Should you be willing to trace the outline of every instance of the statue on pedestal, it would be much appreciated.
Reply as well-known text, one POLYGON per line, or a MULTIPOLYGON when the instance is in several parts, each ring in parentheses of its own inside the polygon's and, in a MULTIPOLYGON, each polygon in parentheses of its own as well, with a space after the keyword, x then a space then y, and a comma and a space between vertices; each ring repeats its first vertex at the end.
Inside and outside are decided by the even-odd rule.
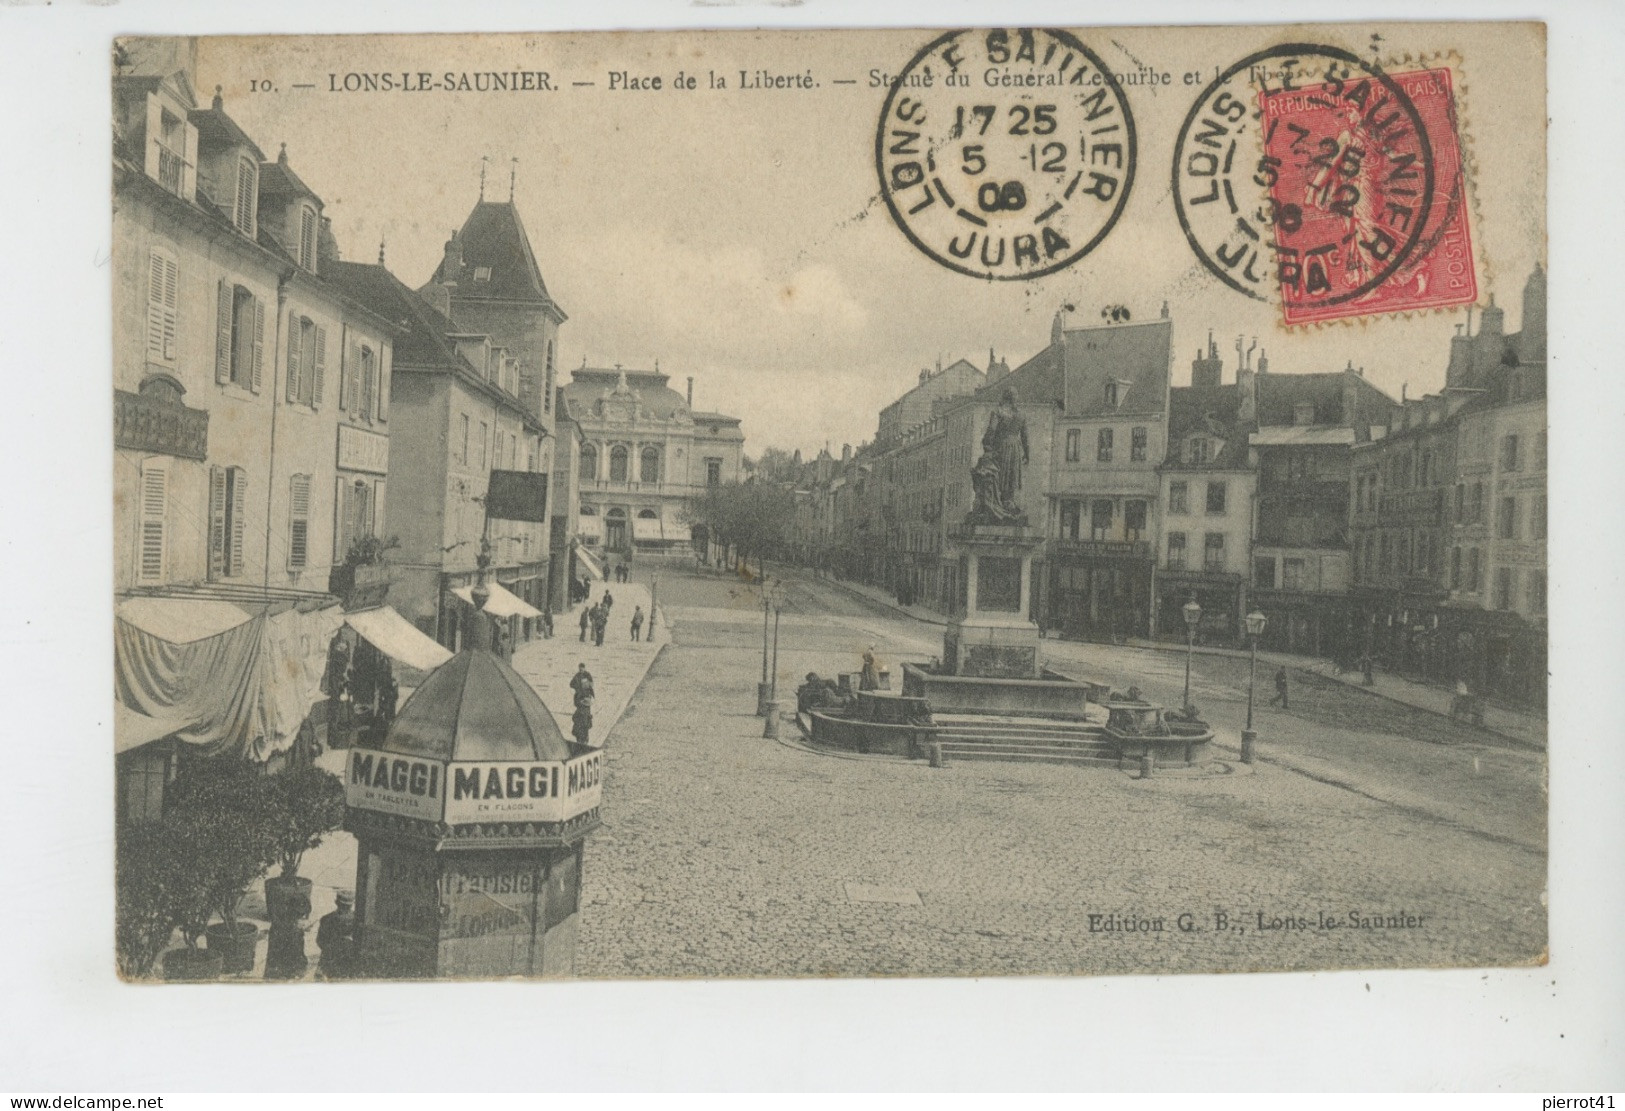
POLYGON ((1018 504, 1022 470, 1030 458, 1026 424, 1016 405, 1014 389, 1006 387, 996 408, 990 416, 982 440, 982 452, 971 472, 975 503, 967 521, 971 524, 1025 525, 1028 519, 1018 504))

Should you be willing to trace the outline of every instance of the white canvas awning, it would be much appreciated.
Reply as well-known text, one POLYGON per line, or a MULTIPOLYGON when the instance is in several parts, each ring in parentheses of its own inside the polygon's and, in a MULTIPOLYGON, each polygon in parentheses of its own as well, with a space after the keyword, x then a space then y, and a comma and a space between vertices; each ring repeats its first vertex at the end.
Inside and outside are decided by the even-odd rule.
MULTIPOLYGON (((541 612, 507 590, 498 583, 492 582, 487 585, 489 595, 483 611, 497 617, 513 617, 536 618, 541 616, 541 612)), ((455 587, 453 592, 464 601, 473 604, 473 586, 455 587)))
POLYGON ((600 580, 605 580, 606 576, 594 557, 584 548, 578 546, 575 550, 576 557, 586 569, 590 577, 600 580))
POLYGON ((167 642, 181 644, 207 639, 237 627, 249 620, 251 615, 242 608, 224 601, 201 598, 159 597, 133 597, 120 602, 116 608, 117 616, 143 632, 167 642))
POLYGON ((121 754, 185 729, 191 723, 181 716, 148 716, 130 708, 119 701, 115 701, 115 752, 121 754))
POLYGON ((602 539, 603 534, 602 520, 596 516, 580 515, 578 519, 577 532, 583 539, 594 541, 602 539))
POLYGON ((663 538, 662 522, 657 518, 634 518, 633 523, 633 539, 659 540, 663 538))
POLYGON ((347 614, 345 618, 346 623, 376 648, 392 659, 409 667, 424 671, 433 670, 451 658, 451 652, 415 627, 391 607, 385 606, 377 609, 347 614))

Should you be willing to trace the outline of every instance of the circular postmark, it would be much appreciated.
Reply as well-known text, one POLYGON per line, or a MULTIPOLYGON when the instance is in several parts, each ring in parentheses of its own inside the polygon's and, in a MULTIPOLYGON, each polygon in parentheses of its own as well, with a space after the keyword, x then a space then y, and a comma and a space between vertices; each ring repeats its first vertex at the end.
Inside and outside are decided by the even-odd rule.
POLYGON ((1069 32, 1051 29, 994 29, 949 31, 924 47, 890 83, 876 132, 875 157, 882 195, 900 230, 925 254, 955 272, 991 280, 1029 279, 1062 270, 1097 248, 1120 218, 1133 184, 1136 153, 1135 121, 1118 79, 1090 49, 1069 32))
POLYGON ((1401 269, 1417 249, 1433 204, 1436 165, 1428 129, 1411 96, 1377 66, 1339 48, 1301 43, 1276 46, 1245 57, 1217 76, 1191 106, 1176 141, 1171 185, 1182 230, 1199 260, 1226 285, 1256 299, 1269 300, 1268 290, 1277 290, 1287 314, 1325 311, 1365 298, 1401 269))

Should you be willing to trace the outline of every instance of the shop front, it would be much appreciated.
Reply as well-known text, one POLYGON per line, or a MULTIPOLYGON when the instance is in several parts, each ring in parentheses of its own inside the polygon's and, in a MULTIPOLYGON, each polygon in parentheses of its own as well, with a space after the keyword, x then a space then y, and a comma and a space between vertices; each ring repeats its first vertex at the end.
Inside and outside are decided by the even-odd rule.
POLYGON ((1190 572, 1158 570, 1156 580, 1156 636, 1160 639, 1184 642, 1188 635, 1182 607, 1194 598, 1201 607, 1201 616, 1197 632, 1197 644, 1218 646, 1241 645, 1244 639, 1243 617, 1247 611, 1246 585, 1241 574, 1216 572, 1190 572))
POLYGON ((1140 541, 1051 540, 1045 562, 1045 591, 1040 625, 1065 637, 1102 642, 1120 642, 1132 637, 1149 636, 1154 562, 1149 543, 1140 541))

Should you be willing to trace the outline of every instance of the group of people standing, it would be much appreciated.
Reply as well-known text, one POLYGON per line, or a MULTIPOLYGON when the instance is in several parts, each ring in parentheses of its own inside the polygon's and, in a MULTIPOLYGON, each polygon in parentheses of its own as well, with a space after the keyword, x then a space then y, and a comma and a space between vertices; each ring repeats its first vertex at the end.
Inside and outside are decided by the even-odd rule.
MULTIPOLYGON (((613 594, 607 589, 597 603, 591 606, 584 606, 580 618, 580 641, 587 642, 590 633, 594 646, 603 645, 614 602, 613 594)), ((636 605, 630 620, 630 638, 633 642, 642 640, 645 615, 640 605, 636 605)))

